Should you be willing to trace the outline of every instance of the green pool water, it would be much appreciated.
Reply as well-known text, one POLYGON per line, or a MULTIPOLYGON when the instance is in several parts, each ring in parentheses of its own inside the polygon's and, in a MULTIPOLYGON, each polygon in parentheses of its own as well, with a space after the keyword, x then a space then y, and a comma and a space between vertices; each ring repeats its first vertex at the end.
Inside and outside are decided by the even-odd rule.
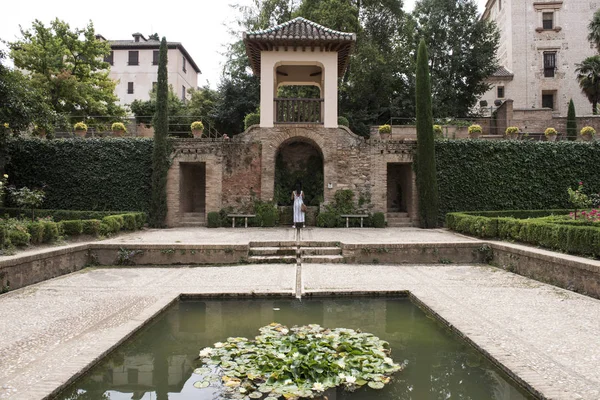
POLYGON ((146 400, 187 399, 210 400, 223 398, 218 387, 198 389, 192 386, 200 377, 192 372, 199 365, 197 359, 199 350, 232 336, 256 337, 260 327, 276 322, 291 326, 296 325, 317 324, 329 328, 345 327, 369 332, 390 343, 392 350, 391 357, 397 362, 407 361, 406 369, 394 375, 391 383, 380 391, 365 387, 351 393, 339 389, 326 392, 328 400, 364 400, 368 399, 395 400, 457 399, 488 400, 510 400, 533 399, 518 388, 503 374, 474 349, 451 333, 436 320, 428 316, 407 298, 352 298, 334 299, 328 298, 301 300, 268 298, 260 299, 181 301, 171 307, 56 398, 63 400, 121 399, 146 400))

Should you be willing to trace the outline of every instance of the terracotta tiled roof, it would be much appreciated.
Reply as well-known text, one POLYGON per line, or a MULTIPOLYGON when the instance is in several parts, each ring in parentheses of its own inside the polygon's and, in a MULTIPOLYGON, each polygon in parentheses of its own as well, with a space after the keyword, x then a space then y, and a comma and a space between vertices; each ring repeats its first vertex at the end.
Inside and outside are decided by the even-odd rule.
POLYGON ((492 74, 492 77, 514 77, 514 74, 509 71, 503 66, 502 66, 498 68, 497 71, 492 74))
POLYGON ((244 35, 249 39, 274 39, 311 41, 318 40, 355 40, 355 34, 336 31, 325 27, 302 17, 298 17, 290 21, 265 30, 261 30, 253 32, 248 32, 244 35))
POLYGON ((356 34, 336 31, 325 27, 302 17, 298 17, 292 20, 268 29, 244 33, 243 38, 253 71, 256 75, 260 75, 260 67, 261 51, 294 48, 311 49, 318 48, 324 51, 334 51, 338 53, 338 75, 343 75, 348 63, 350 54, 356 41, 356 34))

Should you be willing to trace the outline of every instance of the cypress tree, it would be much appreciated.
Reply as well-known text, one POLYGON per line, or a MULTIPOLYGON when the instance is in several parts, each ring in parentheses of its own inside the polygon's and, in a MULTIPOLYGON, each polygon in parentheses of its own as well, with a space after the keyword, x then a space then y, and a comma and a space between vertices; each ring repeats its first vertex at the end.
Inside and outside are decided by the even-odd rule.
POLYGON ((416 117, 417 135, 416 172, 416 181, 419 200, 419 214, 422 228, 437 228, 439 208, 438 190, 436 174, 435 147, 433 128, 431 87, 428 63, 427 46, 422 38, 418 49, 416 69, 416 117))
POLYGON ((577 136, 577 126, 575 110, 574 103, 572 99, 571 99, 569 103, 567 118, 567 138, 570 140, 576 140, 577 136))
POLYGON ((152 195, 149 216, 149 226, 159 228, 165 227, 165 223, 167 211, 167 195, 166 191, 167 175, 169 167, 168 157, 169 155, 167 139, 168 131, 168 99, 169 89, 168 84, 167 65, 168 61, 167 54, 167 45, 166 38, 163 37, 160 45, 158 69, 156 110, 153 123, 154 127, 154 140, 153 159, 152 182, 152 195))

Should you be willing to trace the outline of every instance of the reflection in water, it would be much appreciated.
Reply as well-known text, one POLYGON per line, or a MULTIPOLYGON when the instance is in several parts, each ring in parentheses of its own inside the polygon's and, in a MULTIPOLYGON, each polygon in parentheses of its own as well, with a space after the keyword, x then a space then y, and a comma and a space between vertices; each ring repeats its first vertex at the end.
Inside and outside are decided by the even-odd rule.
POLYGON ((360 298, 356 299, 339 299, 289 300, 284 299, 183 301, 173 306, 135 337, 120 347, 109 357, 58 397, 63 400, 122 399, 146 400, 189 399, 211 400, 220 398, 219 388, 195 389, 192 384, 199 378, 193 372, 199 350, 231 336, 241 336, 252 338, 258 334, 258 328, 275 321, 289 326, 316 323, 329 328, 346 327, 372 333, 389 342, 392 348, 392 356, 398 363, 408 359, 408 367, 395 376, 393 382, 380 391, 364 388, 353 393, 331 390, 327 394, 329 400, 364 400, 368 399, 419 400, 427 399, 518 400, 531 399, 513 386, 484 358, 466 344, 449 334, 441 324, 429 317, 407 299, 360 298))

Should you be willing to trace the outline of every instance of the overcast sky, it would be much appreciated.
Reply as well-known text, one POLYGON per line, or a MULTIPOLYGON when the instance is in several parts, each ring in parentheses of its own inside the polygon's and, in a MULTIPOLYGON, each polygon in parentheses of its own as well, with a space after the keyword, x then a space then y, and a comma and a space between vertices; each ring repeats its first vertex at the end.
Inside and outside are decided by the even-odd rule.
MULTIPOLYGON (((227 26, 232 27, 235 15, 229 4, 233 2, 247 4, 252 0, 180 0, 161 2, 149 1, 105 0, 101 2, 89 2, 78 0, 15 0, 4 2, 2 20, 0 24, 0 40, 13 41, 20 37, 19 25, 26 29, 30 28, 34 19, 39 19, 47 25, 54 17, 66 21, 72 27, 84 27, 89 20, 93 21, 96 32, 111 40, 123 40, 132 39, 131 33, 140 32, 146 35, 156 32, 161 36, 166 36, 168 41, 181 42, 202 71, 197 83, 200 87, 208 83, 215 88, 219 80, 224 60, 223 53, 225 44, 232 42, 232 38, 227 34, 227 26), (152 6, 157 3, 161 5, 152 6)), ((414 0, 405 0, 405 10, 410 11, 414 6, 414 0)), ((483 10, 486 0, 477 0, 480 10, 483 10)), ((0 43, 0 48, 5 49, 4 45, 0 43)))

